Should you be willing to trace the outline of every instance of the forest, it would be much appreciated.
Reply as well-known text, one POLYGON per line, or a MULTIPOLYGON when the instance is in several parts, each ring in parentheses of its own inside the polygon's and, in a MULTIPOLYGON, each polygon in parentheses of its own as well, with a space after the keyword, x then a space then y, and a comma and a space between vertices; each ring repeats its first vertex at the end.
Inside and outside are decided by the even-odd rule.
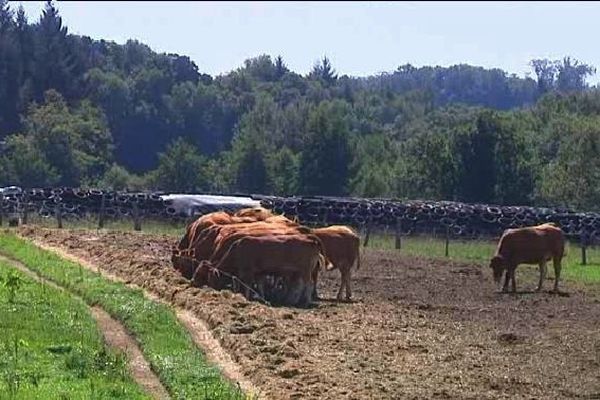
POLYGON ((48 1, 38 21, 28 21, 23 10, 0 0, 0 186, 42 187, 59 186, 186 192, 348 196, 464 201, 511 205, 566 206, 584 210, 600 209, 600 90, 586 81, 597 72, 594 67, 567 56, 559 60, 531 59, 532 78, 465 64, 443 67, 416 67, 405 63, 392 72, 366 77, 351 77, 336 71, 332 61, 323 56, 306 76, 291 71, 281 56, 258 55, 231 72, 217 76, 208 75, 186 55, 156 53, 145 44, 131 40, 123 44, 70 34, 53 1, 48 1))

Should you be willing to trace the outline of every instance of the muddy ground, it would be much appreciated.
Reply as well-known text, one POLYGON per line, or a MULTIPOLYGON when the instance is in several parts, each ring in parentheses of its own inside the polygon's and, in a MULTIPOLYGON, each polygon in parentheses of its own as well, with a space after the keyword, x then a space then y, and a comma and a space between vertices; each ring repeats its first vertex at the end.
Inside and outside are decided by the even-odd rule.
MULTIPOLYGON (((564 295, 526 292, 537 284, 535 270, 521 267, 517 272, 517 286, 522 292, 515 295, 497 294, 488 269, 481 266, 407 257, 398 252, 367 249, 363 252, 361 270, 355 271, 352 283, 356 302, 349 304, 323 300, 311 309, 265 306, 226 291, 193 288, 170 265, 170 248, 176 242, 172 237, 131 233, 55 230, 21 227, 20 234, 63 249, 193 312, 207 322, 222 345, 241 366, 246 376, 258 386, 269 399, 420 399, 441 398, 464 399, 533 399, 600 398, 600 288, 564 283, 564 295)), ((339 284, 339 272, 320 274, 319 293, 326 299, 333 299, 339 284)), ((547 280, 544 285, 550 290, 553 281, 547 280)))

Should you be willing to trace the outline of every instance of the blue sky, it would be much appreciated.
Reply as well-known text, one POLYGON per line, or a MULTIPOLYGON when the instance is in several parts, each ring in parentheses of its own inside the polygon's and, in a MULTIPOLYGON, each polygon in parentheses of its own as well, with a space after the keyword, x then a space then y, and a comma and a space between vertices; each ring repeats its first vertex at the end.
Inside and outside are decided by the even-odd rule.
MULTIPOLYGON (((290 69, 302 74, 307 73, 315 62, 324 55, 328 56, 339 73, 355 76, 363 76, 396 69, 400 65, 411 62, 414 66, 433 65, 446 66, 461 63, 500 68, 523 77, 527 72, 534 76, 528 64, 533 57, 557 59, 567 55, 600 68, 600 54, 597 43, 600 32, 600 3, 588 2, 139 2, 87 2, 68 1, 55 4, 70 32, 123 43, 128 39, 138 39, 157 51, 187 55, 197 63, 201 72, 215 75, 228 72, 242 65, 244 59, 262 54, 281 55, 290 69)), ((11 1, 13 9, 22 3, 31 22, 38 19, 44 3, 11 1)), ((600 77, 595 75, 589 82, 598 83, 600 77)))

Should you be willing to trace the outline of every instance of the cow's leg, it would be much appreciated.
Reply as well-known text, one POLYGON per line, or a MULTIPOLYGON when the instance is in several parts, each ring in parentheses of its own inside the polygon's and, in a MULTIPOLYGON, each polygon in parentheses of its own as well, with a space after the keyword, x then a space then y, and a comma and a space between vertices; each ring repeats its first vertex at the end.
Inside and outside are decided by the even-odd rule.
POLYGON ((235 280, 239 279, 238 285, 242 286, 244 295, 246 299, 251 300, 251 291, 250 289, 253 284, 254 280, 253 277, 249 276, 252 275, 246 271, 239 273, 237 279, 233 278, 234 282, 235 280))
POLYGON ((259 277, 257 281, 257 290, 259 294, 262 298, 266 300, 265 289, 265 282, 267 278, 264 274, 263 276, 259 277))
POLYGON ((346 300, 350 300, 352 295, 351 290, 351 270, 352 266, 350 263, 347 268, 346 281, 346 300))
POLYGON ((543 282, 545 279, 547 270, 546 266, 546 262, 545 260, 539 263, 539 274, 540 272, 538 287, 537 285, 536 291, 538 292, 542 290, 543 282))
POLYGON ((508 266, 505 270, 505 279, 502 290, 503 292, 507 292, 508 290, 508 286, 510 279, 510 269, 508 266))
POLYGON ((287 290, 288 295, 286 297, 286 302, 290 305, 297 305, 304 291, 304 286, 301 281, 300 277, 296 274, 294 274, 287 280, 289 283, 287 290))
POLYGON ((558 288, 560 275, 561 271, 561 261, 562 255, 561 257, 555 256, 553 259, 554 270, 555 274, 554 291, 554 292, 558 292, 558 288))
POLYGON ((515 277, 516 265, 510 267, 511 283, 511 288, 513 293, 516 293, 516 281, 515 277))
POLYGON ((339 290, 337 294, 337 300, 340 301, 342 300, 342 295, 344 288, 346 284, 347 269, 345 268, 339 268, 341 275, 341 284, 339 290))
POLYGON ((312 276, 312 280, 313 282, 312 287, 313 285, 312 296, 312 300, 317 300, 319 299, 317 289, 318 273, 319 275, 320 266, 318 265, 313 271, 312 276))

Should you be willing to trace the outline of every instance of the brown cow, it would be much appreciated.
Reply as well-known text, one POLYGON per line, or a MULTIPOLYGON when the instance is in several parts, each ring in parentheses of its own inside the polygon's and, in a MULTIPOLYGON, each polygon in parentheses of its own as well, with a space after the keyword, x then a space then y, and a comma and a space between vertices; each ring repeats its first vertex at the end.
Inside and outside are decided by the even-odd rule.
POLYGON ((539 264, 540 277, 536 291, 541 291, 546 274, 546 262, 552 258, 555 272, 554 291, 557 293, 561 269, 561 263, 564 253, 565 238, 562 230, 551 223, 536 226, 516 229, 506 229, 500 239, 495 254, 490 262, 495 282, 499 284, 504 271, 506 271, 505 280, 502 291, 507 291, 510 279, 512 287, 512 292, 516 292, 515 271, 519 264, 539 264))
POLYGON ((255 207, 249 208, 242 209, 236 212, 233 216, 242 217, 251 217, 256 218, 257 221, 263 221, 277 223, 282 223, 286 225, 295 226, 299 225, 297 218, 291 220, 283 215, 274 214, 269 210, 265 208, 261 207, 255 207))
POLYGON ((176 269, 186 268, 186 266, 181 264, 186 264, 185 259, 190 256, 190 251, 201 232, 209 226, 230 222, 233 217, 225 212, 215 212, 204 215, 198 218, 186 226, 186 232, 180 240, 177 246, 172 249, 172 255, 171 259, 173 267, 176 269))
POLYGON ((261 207, 252 207, 248 208, 241 209, 232 214, 237 217, 250 217, 254 218, 258 221, 262 221, 267 219, 267 218, 275 216, 271 211, 265 208, 261 207))
POLYGON ((196 239, 189 250, 180 251, 178 269, 186 279, 191 279, 198 262, 203 260, 218 261, 225 252, 232 241, 229 237, 236 234, 238 237, 251 235, 284 234, 305 234, 310 232, 309 228, 300 226, 294 227, 262 221, 258 222, 211 226, 203 231, 196 239))
POLYGON ((262 276, 270 274, 284 276, 291 283, 286 302, 293 304, 306 304, 311 302, 313 286, 312 273, 322 258, 319 242, 307 235, 276 235, 274 236, 245 237, 234 242, 219 262, 214 266, 208 261, 203 261, 197 269, 193 278, 195 284, 201 284, 206 279, 213 287, 214 276, 221 272, 239 277, 246 286, 246 297, 250 296, 249 287, 260 280, 262 276))
POLYGON ((214 250, 209 260, 212 262, 218 262, 230 246, 236 241, 244 237, 249 236, 287 235, 308 234, 310 233, 310 228, 304 227, 299 227, 277 226, 278 225, 270 227, 266 226, 260 227, 255 227, 251 229, 240 229, 234 232, 227 232, 222 236, 218 236, 214 245, 214 250))
MULTIPOLYGON (((352 229, 346 226, 338 225, 334 225, 328 227, 313 229, 312 233, 321 239, 325 250, 325 256, 328 262, 327 270, 339 269, 341 274, 341 285, 336 298, 341 301, 344 286, 346 290, 346 300, 350 300, 352 294, 350 285, 351 279, 351 269, 356 262, 356 269, 360 269, 360 238, 352 229)), ((316 296, 316 287, 314 292, 316 296)))
MULTIPOLYGON (((186 228, 186 232, 175 249, 173 247, 171 260, 174 267, 179 270, 188 271, 191 267, 189 260, 191 250, 195 248, 198 241, 206 237, 205 233, 209 227, 237 224, 253 223, 257 221, 255 217, 241 217, 233 216, 225 212, 220 211, 207 214, 200 217, 191 223, 186 228)), ((184 273, 185 277, 188 275, 184 273)))

